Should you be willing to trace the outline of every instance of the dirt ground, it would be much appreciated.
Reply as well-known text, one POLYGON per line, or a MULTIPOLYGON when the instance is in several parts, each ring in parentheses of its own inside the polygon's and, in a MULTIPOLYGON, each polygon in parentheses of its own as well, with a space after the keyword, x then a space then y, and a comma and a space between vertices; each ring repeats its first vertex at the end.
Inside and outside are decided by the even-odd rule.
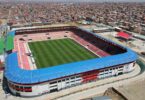
POLYGON ((145 100, 145 79, 143 79, 141 80, 136 82, 129 85, 126 85, 118 88, 119 93, 120 92, 126 97, 130 100, 145 100))

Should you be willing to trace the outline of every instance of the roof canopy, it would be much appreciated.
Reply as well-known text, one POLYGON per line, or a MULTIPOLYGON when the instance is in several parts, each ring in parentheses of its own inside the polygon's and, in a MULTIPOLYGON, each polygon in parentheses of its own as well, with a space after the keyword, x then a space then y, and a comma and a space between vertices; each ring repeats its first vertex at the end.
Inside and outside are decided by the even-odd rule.
POLYGON ((14 47, 13 41, 14 37, 10 35, 7 36, 6 47, 6 51, 12 50, 14 47))
POLYGON ((15 31, 12 31, 8 33, 6 40, 6 51, 12 50, 14 47, 14 42, 13 44, 14 41, 15 31))
POLYGON ((4 38, 2 36, 0 39, 0 54, 2 54, 4 49, 4 38))
POLYGON ((117 36, 128 40, 128 38, 129 40, 132 36, 124 32, 118 32, 117 36))

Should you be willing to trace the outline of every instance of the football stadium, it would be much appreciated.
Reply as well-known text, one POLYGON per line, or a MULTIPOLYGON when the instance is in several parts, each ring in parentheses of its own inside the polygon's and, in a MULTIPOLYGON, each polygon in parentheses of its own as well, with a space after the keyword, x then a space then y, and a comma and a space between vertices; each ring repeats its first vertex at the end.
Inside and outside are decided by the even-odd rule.
POLYGON ((31 97, 32 96, 36 96, 57 91, 78 85, 87 83, 92 81, 96 81, 104 78, 111 77, 119 75, 133 71, 135 68, 135 63, 137 59, 137 54, 128 48, 115 43, 96 34, 81 28, 74 26, 58 26, 60 27, 34 28, 18 29, 10 31, 7 35, 5 43, 6 47, 6 51, 7 55, 5 65, 5 76, 8 82, 9 89, 14 95, 21 96, 31 97))

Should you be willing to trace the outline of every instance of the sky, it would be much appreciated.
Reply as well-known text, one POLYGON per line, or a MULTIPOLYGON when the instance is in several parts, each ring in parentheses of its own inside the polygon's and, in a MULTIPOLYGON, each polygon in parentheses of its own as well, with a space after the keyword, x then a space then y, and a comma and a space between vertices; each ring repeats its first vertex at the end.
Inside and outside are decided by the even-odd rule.
POLYGON ((1 1, 11 1, 9 2, 16 1, 32 1, 30 2, 35 1, 49 2, 53 2, 51 1, 55 2, 53 1, 60 2, 145 2, 145 0, 0 0, 1 1))

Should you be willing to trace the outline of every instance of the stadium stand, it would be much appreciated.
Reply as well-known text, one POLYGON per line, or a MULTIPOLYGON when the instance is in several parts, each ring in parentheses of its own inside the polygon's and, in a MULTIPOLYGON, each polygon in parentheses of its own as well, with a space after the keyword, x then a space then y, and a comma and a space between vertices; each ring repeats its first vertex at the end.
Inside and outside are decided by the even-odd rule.
POLYGON ((127 53, 126 53, 119 55, 110 56, 102 58, 98 58, 91 60, 84 61, 72 63, 70 64, 59 65, 54 67, 42 69, 36 70, 28 70, 30 71, 20 69, 20 68, 17 61, 17 54, 16 52, 9 55, 6 60, 7 64, 5 65, 7 66, 6 70, 7 70, 5 74, 8 79, 14 82, 19 83, 27 84, 30 83, 37 83, 37 82, 49 80, 57 78, 71 75, 75 73, 79 73, 88 71, 89 70, 93 70, 98 69, 105 68, 109 66, 119 65, 119 64, 131 62, 135 60, 136 60, 137 55, 132 52, 128 48, 127 53), (72 69, 72 66, 76 66, 74 67, 72 69), (13 59, 13 62, 10 60, 13 59), (21 77, 21 76, 25 76, 26 77, 21 77), (15 74, 15 75, 13 74, 14 72, 15 74), (95 68, 94 66, 95 64, 95 68), (83 65, 83 69, 82 67, 83 65), (33 77, 30 77, 31 76, 33 77))
POLYGON ((122 46, 93 33, 77 27, 72 26, 68 27, 61 27, 45 28, 25 29, 13 31, 9 34, 15 35, 16 39, 9 39, 9 41, 14 40, 16 44, 15 44, 14 48, 15 50, 14 51, 11 45, 13 52, 7 55, 6 62, 5 67, 6 65, 4 76, 7 78, 10 90, 15 94, 19 94, 21 96, 34 96, 41 95, 41 94, 49 92, 49 93, 63 89, 72 86, 79 84, 85 83, 103 78, 114 76, 132 71, 134 70, 134 68, 135 62, 137 58, 137 54, 128 48, 122 46), (71 38, 76 41, 80 44, 96 53, 101 56, 101 58, 97 58, 86 60, 75 62, 57 65, 52 67, 43 68, 35 70, 26 70, 21 68, 21 62, 24 61, 24 67, 25 66, 31 66, 26 63, 25 62, 28 62, 25 54, 27 51, 24 45, 26 41, 27 43, 31 37, 32 41, 38 41, 36 40, 38 39, 45 40, 44 36, 46 36, 46 32, 48 37, 50 37, 54 39, 65 38, 64 36, 67 35, 67 38, 71 38), (25 41, 23 41, 19 40, 22 37, 16 37, 20 35, 22 36, 23 35, 27 33, 27 37, 23 37, 25 41), (57 33, 56 37, 52 34, 57 33), (21 61, 17 59, 19 59, 24 59, 21 61), (40 32, 42 37, 39 36, 40 32), (58 30, 60 34, 57 34, 58 30), (37 39, 35 40, 33 39, 37 37, 37 39), (38 35, 34 35, 34 33, 36 34, 38 35), (16 41, 18 40, 18 44, 16 41), (21 45, 20 47, 18 46, 21 45))

